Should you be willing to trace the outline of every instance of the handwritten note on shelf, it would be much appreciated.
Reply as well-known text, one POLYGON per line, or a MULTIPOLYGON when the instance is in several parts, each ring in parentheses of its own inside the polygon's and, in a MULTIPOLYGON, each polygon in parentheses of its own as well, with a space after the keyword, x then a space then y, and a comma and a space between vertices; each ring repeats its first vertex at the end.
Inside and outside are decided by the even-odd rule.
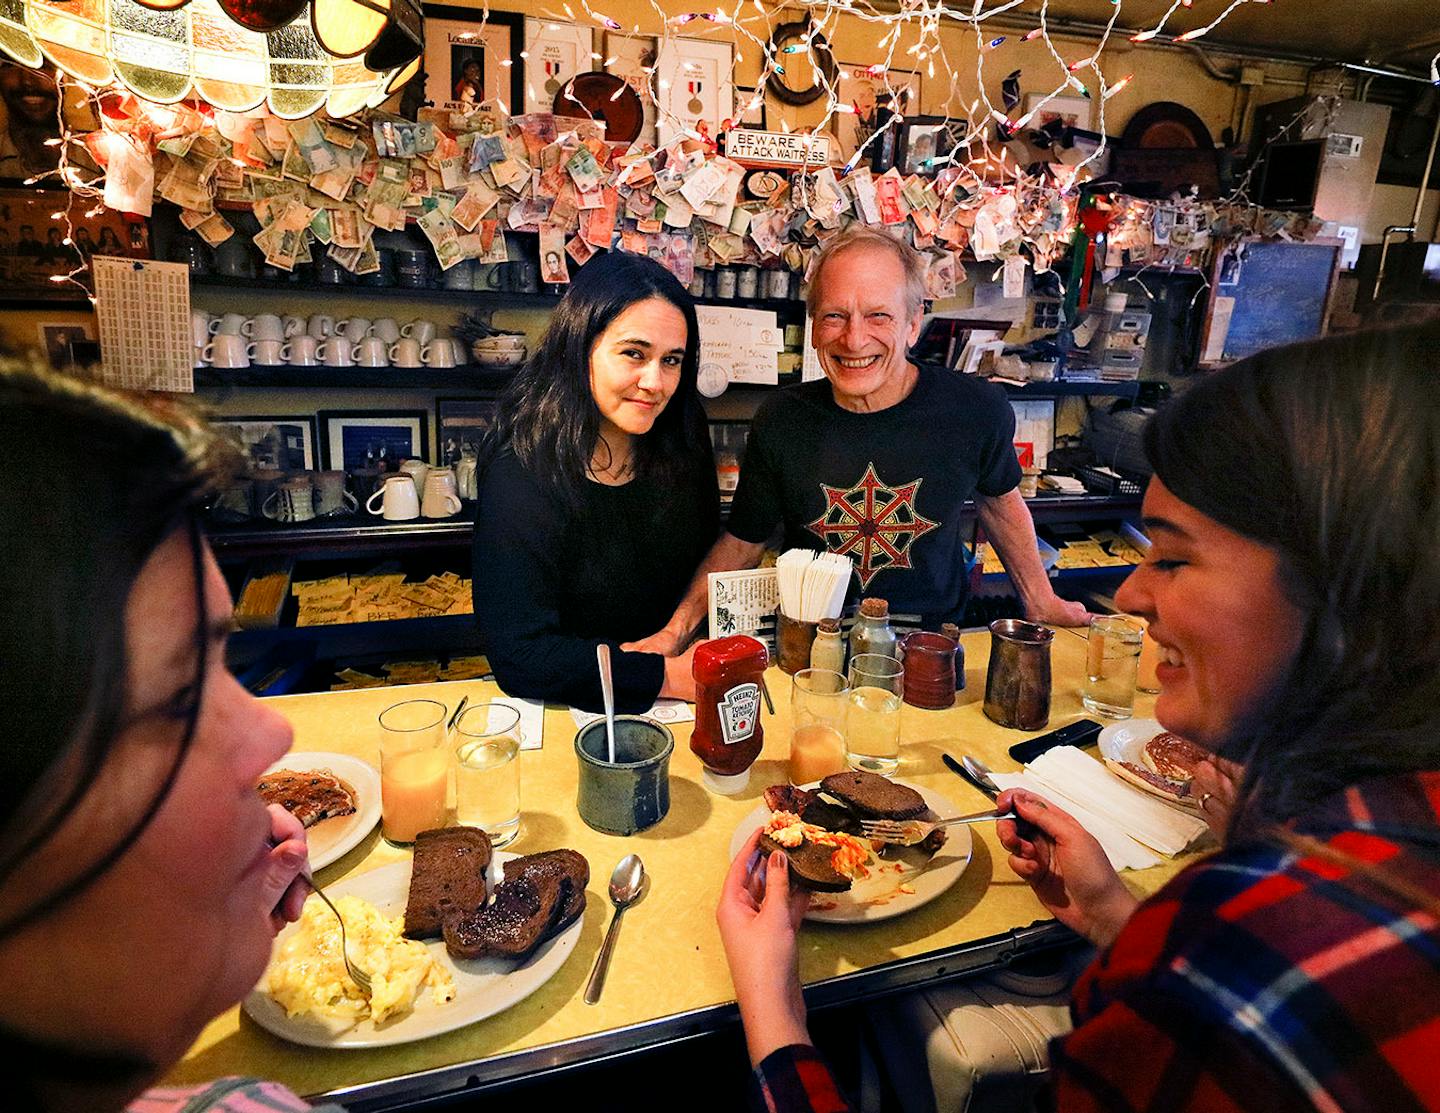
POLYGON ((696 306, 701 344, 700 361, 702 366, 713 363, 725 369, 730 383, 773 385, 778 383, 778 355, 783 349, 783 334, 774 312, 717 306, 696 306))

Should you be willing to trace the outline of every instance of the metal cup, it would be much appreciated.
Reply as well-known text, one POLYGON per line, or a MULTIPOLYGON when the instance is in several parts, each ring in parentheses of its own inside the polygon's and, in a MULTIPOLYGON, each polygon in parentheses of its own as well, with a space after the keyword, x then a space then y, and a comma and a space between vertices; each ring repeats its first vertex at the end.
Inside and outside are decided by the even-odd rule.
POLYGON ((1050 649, 1055 633, 1046 627, 1016 619, 1002 619, 990 624, 991 649, 987 673, 984 711, 988 718, 1005 727, 1028 731, 1040 730, 1048 723, 1051 694, 1051 672, 1050 649))

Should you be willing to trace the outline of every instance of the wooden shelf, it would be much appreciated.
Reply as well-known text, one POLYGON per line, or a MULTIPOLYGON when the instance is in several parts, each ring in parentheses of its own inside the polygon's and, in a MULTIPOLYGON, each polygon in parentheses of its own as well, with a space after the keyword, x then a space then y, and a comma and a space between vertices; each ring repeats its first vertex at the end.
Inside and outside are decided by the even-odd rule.
POLYGON ((1034 381, 1023 384, 1002 383, 1006 391, 1011 398, 1048 398, 1083 395, 1097 395, 1133 399, 1138 397, 1139 381, 1107 382, 1063 379, 1043 382, 1034 381))
POLYGON ((469 390, 495 392, 507 386, 519 368, 497 368, 471 364, 451 369, 424 367, 333 367, 327 366, 253 365, 247 368, 226 369, 209 367, 194 369, 194 380, 198 387, 336 388, 376 388, 393 387, 469 390))

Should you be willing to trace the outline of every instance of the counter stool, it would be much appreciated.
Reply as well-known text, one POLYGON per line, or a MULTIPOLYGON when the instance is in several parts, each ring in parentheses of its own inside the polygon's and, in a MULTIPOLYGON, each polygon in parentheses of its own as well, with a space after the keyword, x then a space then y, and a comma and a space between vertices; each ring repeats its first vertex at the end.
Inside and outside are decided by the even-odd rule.
POLYGON ((1000 970, 972 976, 942 986, 886 998, 873 1004, 866 1013, 871 1046, 903 1113, 1029 1113, 1049 1074, 1049 1041, 1071 1031, 1069 1004, 1071 987, 1095 952, 1084 944, 1025 957, 1000 970))

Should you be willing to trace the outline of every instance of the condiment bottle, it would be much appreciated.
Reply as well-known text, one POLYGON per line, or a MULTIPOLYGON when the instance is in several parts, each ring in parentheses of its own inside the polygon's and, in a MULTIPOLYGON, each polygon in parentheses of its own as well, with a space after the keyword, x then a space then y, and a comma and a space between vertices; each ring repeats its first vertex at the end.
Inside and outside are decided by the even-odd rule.
POLYGON ((962 691, 965 687, 965 658, 964 649, 961 643, 961 629, 956 623, 944 623, 941 627, 941 633, 955 641, 955 655, 956 691, 962 691))
POLYGON ((862 654, 878 654, 899 660, 898 638, 890 626, 888 616, 888 601, 874 597, 867 597, 861 601, 859 612, 850 636, 850 649, 852 657, 862 654))
POLYGON ((710 790, 728 795, 742 791, 748 782, 750 767, 763 748, 763 727, 760 720, 761 684, 768 659, 765 644, 743 634, 701 643, 694 653, 691 672, 696 684, 695 724, 691 736, 691 749, 704 764, 703 779, 710 790))
POLYGON ((844 675, 845 653, 845 645, 840 633, 839 620, 834 618, 827 618, 819 621, 815 638, 811 648, 810 667, 827 670, 844 675))

